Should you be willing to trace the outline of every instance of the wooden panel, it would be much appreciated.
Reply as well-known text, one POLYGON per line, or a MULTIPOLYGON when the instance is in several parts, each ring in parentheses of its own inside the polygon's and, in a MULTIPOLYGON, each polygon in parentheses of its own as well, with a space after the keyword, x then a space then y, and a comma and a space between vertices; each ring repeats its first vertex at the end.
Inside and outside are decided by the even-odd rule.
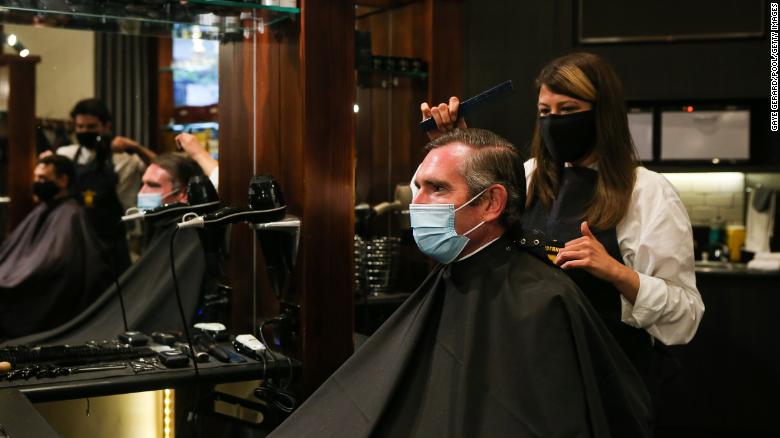
MULTIPOLYGON (((304 217, 304 198, 306 187, 304 163, 307 158, 306 151, 304 147, 305 137, 303 129, 304 111, 304 85, 301 75, 302 69, 300 43, 300 26, 289 26, 284 29, 284 44, 280 45, 279 105, 280 126, 279 139, 280 179, 284 182, 287 198, 289 213, 304 217)), ((303 298, 303 292, 306 279, 304 273, 305 260, 303 254, 299 254, 288 300, 300 304, 303 298)), ((303 344, 299 344, 297 353, 298 357, 302 357, 303 344)), ((303 222, 304 230, 308 228, 309 222, 303 222)))
POLYGON ((462 74, 463 68, 463 37, 462 0, 426 0, 425 28, 436 30, 425 40, 427 57, 430 61, 429 70, 429 81, 430 85, 428 95, 429 101, 442 102, 453 95, 462 96, 463 82, 462 74))
MULTIPOLYGON (((220 169, 219 194, 223 205, 240 206, 247 205, 248 183, 253 173, 253 104, 252 61, 253 41, 224 43, 220 47, 219 79, 220 91, 219 113, 220 133, 220 169)), ((252 325, 250 318, 252 258, 254 237, 248 228, 241 223, 232 227, 230 243, 230 252, 227 262, 227 272, 228 282, 234 289, 232 307, 231 330, 237 332, 251 331, 252 325)))
MULTIPOLYGON (((298 28, 293 21, 288 21, 266 30, 261 34, 256 34, 255 62, 256 90, 245 90, 246 93, 253 92, 256 96, 254 116, 256 128, 255 160, 255 174, 271 174, 280 182, 286 202, 290 202, 289 190, 287 186, 287 180, 281 176, 283 167, 280 156, 284 146, 280 140, 281 131, 280 112, 282 105, 280 98, 280 52, 285 43, 284 34, 298 28)), ((256 316, 260 320, 279 315, 279 300, 272 289, 266 270, 261 248, 257 243, 256 258, 256 276, 254 283, 257 290, 255 308, 256 316)), ((288 212, 292 214, 294 209, 289 208, 288 212)))
MULTIPOLYGON (((360 87, 357 92, 360 111, 357 117, 356 143, 357 163, 357 201, 372 204, 392 200, 395 184, 408 182, 422 156, 420 152, 428 139, 417 126, 420 120, 419 104, 428 99, 428 81, 419 79, 379 73, 368 76, 361 73, 360 87)), ((355 26, 358 30, 371 32, 372 53, 376 55, 420 58, 429 63, 428 45, 419 43, 430 38, 431 31, 426 26, 426 3, 419 2, 358 19, 355 26)), ((386 226, 379 224, 380 229, 386 226)))
MULTIPOLYGON (((288 300, 301 304, 302 330, 296 356, 304 361, 303 387, 306 392, 313 390, 352 353, 352 256, 354 188, 354 118, 351 110, 354 99, 353 6, 351 1, 318 2, 302 2, 299 20, 282 23, 257 36, 257 45, 248 42, 223 45, 220 54, 220 196, 225 204, 245 206, 248 181, 255 163, 258 173, 271 173, 280 181, 288 204, 288 211, 301 217, 303 225, 296 273, 288 300)), ((241 225, 234 226, 228 272, 229 281, 236 291, 233 308, 232 329, 249 326, 253 236, 241 225)), ((257 266, 258 316, 272 316, 278 313, 276 297, 268 286, 260 259, 257 266)))
POLYGON ((35 145, 35 88, 36 66, 40 58, 32 56, 24 58, 13 55, 0 55, 0 65, 6 65, 9 70, 9 77, 10 86, 7 121, 8 127, 7 179, 7 189, 12 201, 9 207, 9 217, 8 230, 14 229, 34 207, 32 198, 31 187, 33 176, 33 170, 37 161, 35 145))
MULTIPOLYGON (((428 81, 385 75, 358 90, 358 101, 361 109, 356 130, 358 167, 357 193, 359 202, 374 204, 391 199, 395 184, 407 182, 423 157, 423 148, 428 138, 418 127, 420 117, 419 104, 424 101, 434 104, 445 101, 452 95, 462 95, 462 2, 455 0, 426 0, 367 16, 356 21, 356 29, 371 32, 372 54, 377 55, 421 58, 430 64, 428 81)), ((367 12, 361 8, 358 14, 367 12)))
POLYGON ((304 184, 303 203, 303 273, 302 295, 304 388, 312 391, 352 353, 353 314, 352 261, 354 227, 354 116, 352 109, 355 94, 354 73, 354 23, 352 2, 348 0, 321 1, 317 0, 303 0, 300 44, 303 97, 303 153, 304 184))

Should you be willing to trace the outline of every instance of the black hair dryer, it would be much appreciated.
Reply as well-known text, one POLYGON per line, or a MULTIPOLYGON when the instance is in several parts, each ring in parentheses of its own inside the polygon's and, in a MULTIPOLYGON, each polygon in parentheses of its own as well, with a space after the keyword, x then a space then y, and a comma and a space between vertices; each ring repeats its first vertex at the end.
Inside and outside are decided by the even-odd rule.
MULTIPOLYGON (((290 285, 290 280, 297 257, 300 234, 300 218, 282 213, 276 220, 252 225, 256 232, 256 236, 261 246, 266 264, 266 271, 277 298, 283 299, 290 285)), ((257 175, 250 180, 249 191, 249 208, 260 210, 270 210, 285 205, 283 194, 277 181, 271 175, 257 175)))

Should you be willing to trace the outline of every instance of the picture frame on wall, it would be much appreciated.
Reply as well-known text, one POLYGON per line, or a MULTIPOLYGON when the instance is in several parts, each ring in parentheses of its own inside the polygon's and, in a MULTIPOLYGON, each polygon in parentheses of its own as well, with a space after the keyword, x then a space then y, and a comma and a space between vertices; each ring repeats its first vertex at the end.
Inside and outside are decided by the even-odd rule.
POLYGON ((576 12, 577 38, 579 44, 611 44, 649 42, 673 42, 718 39, 718 40, 762 38, 766 35, 766 11, 767 3, 763 0, 746 0, 738 2, 720 2, 716 5, 706 0, 688 0, 684 1, 662 0, 651 1, 641 0, 626 0, 618 2, 606 0, 578 0, 576 12))

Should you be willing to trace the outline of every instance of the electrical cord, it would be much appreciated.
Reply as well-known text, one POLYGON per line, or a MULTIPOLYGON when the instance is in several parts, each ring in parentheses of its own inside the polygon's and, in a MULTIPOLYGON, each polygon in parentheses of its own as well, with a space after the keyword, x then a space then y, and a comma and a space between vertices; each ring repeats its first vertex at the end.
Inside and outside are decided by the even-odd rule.
POLYGON ((197 413, 200 395, 199 392, 199 383, 200 377, 198 364, 194 354, 194 348, 186 318, 183 308, 180 291, 176 274, 174 251, 174 245, 176 236, 179 230, 178 228, 174 228, 170 241, 170 252, 169 250, 171 271, 178 308, 190 352, 193 352, 192 359, 195 375, 195 420, 194 427, 196 432, 196 436, 200 436, 200 429, 197 424, 198 417, 197 413))
MULTIPOLYGON (((194 351, 194 347, 192 341, 186 317, 183 308, 180 291, 176 274, 175 264, 174 249, 175 238, 179 230, 178 228, 174 228, 170 241, 170 262, 172 278, 178 307, 185 334, 190 351, 194 351)), ((197 361, 193 356, 193 364, 196 377, 196 385, 199 378, 199 370, 197 361)))
POLYGON ((291 392, 278 388, 266 381, 259 387, 254 390, 254 395, 258 398, 268 403, 269 405, 283 414, 288 415, 294 411, 297 406, 297 398, 291 392))
MULTIPOLYGON (((276 362, 276 357, 274 356, 274 352, 270 345, 266 342, 263 330, 266 325, 282 322, 285 318, 278 316, 267 320, 262 323, 259 329, 259 334, 262 342, 267 348, 271 353, 274 363, 276 362)), ((286 383, 283 387, 283 389, 287 389, 291 383, 293 379, 293 368, 291 360, 287 355, 281 354, 288 362, 289 377, 286 383)))
MULTIPOLYGON (((265 401, 271 406, 286 416, 293 412, 297 406, 297 397, 292 392, 287 390, 293 379, 293 368, 291 359, 285 355, 282 356, 286 358, 288 364, 289 376, 287 381, 283 387, 277 387, 271 379, 265 379, 261 385, 254 390, 255 397, 265 401)), ((263 321, 259 329, 259 334, 262 342, 266 347, 272 358, 274 363, 277 361, 275 354, 270 345, 266 342, 263 330, 267 325, 281 322, 285 319, 279 316, 263 321)), ((265 359, 263 359, 264 367, 264 376, 265 374, 265 359)))
POLYGON ((125 332, 129 331, 127 320, 126 311, 122 293, 121 292, 119 280, 119 275, 117 272, 117 256, 116 252, 118 247, 117 243, 120 237, 125 238, 123 223, 121 221, 117 223, 117 228, 121 228, 122 233, 116 233, 115 237, 109 250, 110 251, 111 267, 111 271, 119 300, 123 322, 125 332))

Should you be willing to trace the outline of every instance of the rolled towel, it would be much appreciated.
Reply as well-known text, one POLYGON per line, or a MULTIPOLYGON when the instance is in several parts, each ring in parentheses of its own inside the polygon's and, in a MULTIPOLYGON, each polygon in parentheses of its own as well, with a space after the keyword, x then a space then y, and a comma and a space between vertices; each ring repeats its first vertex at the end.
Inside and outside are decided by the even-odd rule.
POLYGON ((754 259, 747 263, 747 268, 750 269, 765 271, 780 271, 780 260, 770 260, 758 259, 754 259))
POLYGON ((755 254, 754 259, 761 260, 776 260, 780 261, 780 252, 760 252, 755 254))

